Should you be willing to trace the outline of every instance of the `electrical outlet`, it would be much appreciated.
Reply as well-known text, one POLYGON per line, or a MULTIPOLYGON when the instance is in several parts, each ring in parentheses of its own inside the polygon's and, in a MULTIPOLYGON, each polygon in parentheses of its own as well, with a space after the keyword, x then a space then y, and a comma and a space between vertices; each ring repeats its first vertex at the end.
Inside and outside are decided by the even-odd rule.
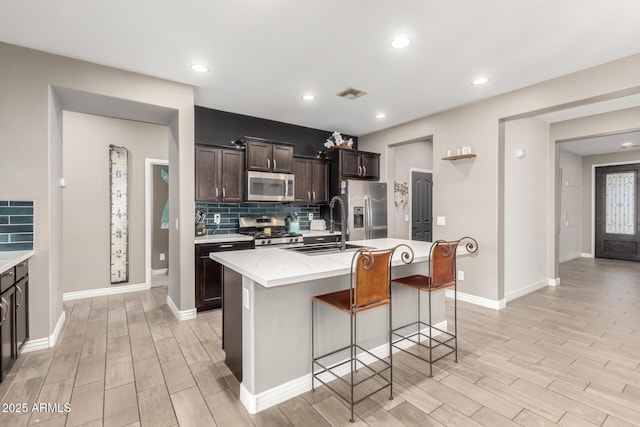
POLYGON ((437 216, 436 219, 436 224, 439 225, 446 225, 446 221, 445 216, 437 216))
POLYGON ((466 280, 464 278, 464 271, 460 270, 458 270, 457 276, 457 280, 462 281, 466 280))
POLYGON ((221 217, 219 213, 215 213, 213 218, 214 220, 214 224, 218 225, 219 223, 220 225, 221 217))
POLYGON ((159 257, 160 261, 164 261, 165 259, 165 253, 160 253, 159 257))
POLYGON ((245 288, 243 288, 243 304, 244 308, 249 309, 250 309, 250 297, 249 290, 245 288))
POLYGON ((308 216, 309 221, 312 221, 314 219, 314 215, 313 213, 309 213, 308 216))

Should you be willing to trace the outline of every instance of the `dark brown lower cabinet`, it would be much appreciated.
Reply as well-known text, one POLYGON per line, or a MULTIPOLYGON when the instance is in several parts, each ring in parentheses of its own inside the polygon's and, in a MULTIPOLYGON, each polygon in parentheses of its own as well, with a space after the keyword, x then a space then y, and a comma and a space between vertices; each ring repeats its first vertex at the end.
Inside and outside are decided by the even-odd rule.
POLYGON ((28 261, 24 261, 17 266, 2 273, 0 280, 1 285, 0 290, 0 382, 4 379, 18 357, 21 349, 29 338, 28 317, 28 261))
POLYGON ((223 267, 223 293, 224 297, 223 302, 222 325, 222 345, 225 352, 225 363, 237 379, 242 383, 242 309, 242 276, 238 273, 226 267, 223 267))
POLYGON ((195 303, 197 311, 201 311, 219 308, 222 306, 222 292, 223 274, 222 265, 210 259, 208 255, 212 252, 217 252, 237 250, 245 250, 253 248, 253 241, 243 241, 241 242, 229 242, 210 244, 198 244, 195 248, 195 303))

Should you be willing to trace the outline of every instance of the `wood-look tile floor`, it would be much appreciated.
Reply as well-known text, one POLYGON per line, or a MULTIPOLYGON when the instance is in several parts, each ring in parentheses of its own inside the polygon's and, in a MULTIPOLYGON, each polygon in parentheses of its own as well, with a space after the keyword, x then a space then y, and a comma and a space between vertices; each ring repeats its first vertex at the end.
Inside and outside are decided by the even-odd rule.
MULTIPOLYGON (((460 364, 444 359, 435 366, 433 379, 426 376, 427 365, 402 353, 394 357, 396 398, 390 401, 383 391, 356 406, 356 426, 448 426, 452 425, 517 426, 640 426, 640 264, 615 261, 579 259, 561 265, 561 286, 544 289, 509 303, 505 310, 495 311, 459 302, 460 364)), ((196 320, 177 323, 165 304, 166 288, 155 288, 145 292, 65 302, 67 320, 63 335, 55 349, 24 354, 0 387, 2 403, 71 403, 70 414, 54 412, 0 413, 0 426, 44 425, 49 426, 259 426, 348 426, 348 408, 323 387, 251 416, 238 401, 238 384, 225 366, 220 345, 221 318, 219 310, 199 314, 196 320)))

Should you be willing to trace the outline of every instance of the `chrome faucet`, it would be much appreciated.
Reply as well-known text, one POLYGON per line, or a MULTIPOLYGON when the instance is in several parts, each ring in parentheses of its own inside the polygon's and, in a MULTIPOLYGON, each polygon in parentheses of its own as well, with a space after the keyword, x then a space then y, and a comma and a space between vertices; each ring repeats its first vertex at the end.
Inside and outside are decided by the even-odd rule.
POLYGON ((330 232, 333 233, 334 231, 334 220, 333 209, 336 201, 339 202, 341 211, 341 222, 339 223, 341 228, 341 241, 340 250, 345 251, 346 247, 346 243, 347 221, 347 213, 343 199, 340 196, 336 195, 331 200, 329 204, 330 210, 330 232))

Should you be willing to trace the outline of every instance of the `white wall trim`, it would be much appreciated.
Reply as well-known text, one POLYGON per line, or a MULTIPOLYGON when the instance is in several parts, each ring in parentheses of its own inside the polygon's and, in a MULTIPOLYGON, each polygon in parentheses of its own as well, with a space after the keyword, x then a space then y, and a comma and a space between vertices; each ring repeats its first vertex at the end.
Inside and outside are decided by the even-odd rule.
POLYGON ((581 258, 583 256, 580 254, 573 254, 566 256, 559 259, 559 263, 567 262, 572 260, 575 259, 581 258))
POLYGON ((548 281, 548 286, 556 286, 560 285, 561 280, 558 276, 558 278, 549 278, 548 281))
MULTIPOLYGON (((257 394, 253 394, 249 392, 243 383, 240 384, 240 400, 250 414, 255 414, 306 392, 310 390, 312 385, 311 374, 310 373, 273 388, 257 394)), ((368 351, 379 357, 383 358, 388 356, 388 351, 389 345, 386 343, 368 351)), ((372 363, 377 359, 363 352, 358 354, 358 358, 367 364, 372 363)), ((340 376, 349 372, 349 365, 345 364, 339 369, 334 370, 340 376)), ((447 324, 446 320, 433 326, 441 329, 446 330, 447 324)), ((327 382, 335 380, 333 375, 328 374, 323 380, 327 382)), ((394 347, 393 352, 396 353, 402 351, 394 347)), ((428 329, 422 330, 427 334, 428 329)), ((317 381, 317 386, 322 385, 317 381)), ((406 347, 412 346, 407 343, 406 347)))
POLYGON ((168 294, 167 297, 166 302, 172 312, 178 321, 195 319, 197 315, 197 311, 196 308, 191 309, 187 310, 179 310, 175 304, 172 300, 168 294))
POLYGON ((550 285, 549 280, 543 281, 538 282, 517 290, 505 294, 505 300, 507 303, 511 301, 546 287, 550 285))
POLYGON ((145 158, 145 281, 148 290, 151 286, 152 264, 152 241, 151 243, 152 235, 152 180, 153 166, 156 165, 169 166, 168 160, 161 159, 145 158))
MULTIPOLYGON (((460 301, 466 302, 488 308, 496 310, 500 310, 505 308, 506 304, 505 299, 499 300, 494 300, 465 293, 457 292, 457 299, 460 301)), ((453 298, 453 290, 447 289, 445 292, 445 296, 449 298, 453 298)))
POLYGON ((168 268, 165 268, 161 269, 152 269, 151 271, 152 275, 160 275, 167 274, 168 272, 168 268))
POLYGON ((581 253, 581 257, 584 258, 594 258, 594 254, 592 253, 581 253))
POLYGON ((146 290, 148 288, 146 283, 137 284, 118 286, 114 286, 105 288, 101 288, 89 290, 63 293, 63 301, 70 301, 79 299, 90 298, 134 292, 146 290))
POLYGON ((65 312, 63 310, 56 324, 52 333, 49 337, 27 341, 21 351, 21 353, 26 353, 35 351, 42 350, 54 347, 59 338, 63 328, 65 322, 66 316, 65 312))

